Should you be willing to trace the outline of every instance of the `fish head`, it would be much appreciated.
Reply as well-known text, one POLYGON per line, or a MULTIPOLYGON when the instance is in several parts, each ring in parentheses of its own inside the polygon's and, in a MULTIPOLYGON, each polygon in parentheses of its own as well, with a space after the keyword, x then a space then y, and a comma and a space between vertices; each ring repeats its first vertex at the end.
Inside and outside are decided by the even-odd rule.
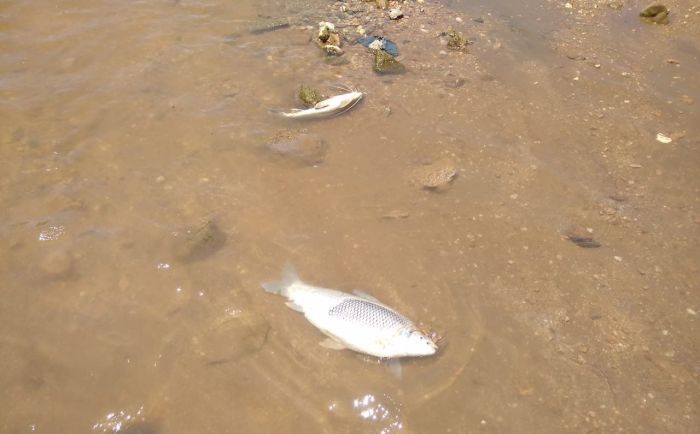
POLYGON ((399 352, 400 352, 402 356, 427 356, 435 354, 438 347, 430 338, 417 329, 410 329, 401 334, 397 344, 397 349, 400 348, 399 352))
POLYGON ((353 106, 357 102, 363 97, 363 93, 358 91, 352 91, 338 96, 341 101, 338 105, 341 107, 346 107, 352 104, 353 106))

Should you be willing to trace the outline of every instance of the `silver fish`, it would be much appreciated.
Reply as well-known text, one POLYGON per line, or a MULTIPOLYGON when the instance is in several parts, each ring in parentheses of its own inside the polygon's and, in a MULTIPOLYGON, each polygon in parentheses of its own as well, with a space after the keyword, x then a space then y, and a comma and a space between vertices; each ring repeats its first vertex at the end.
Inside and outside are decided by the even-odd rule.
POLYGON ((367 294, 357 291, 351 294, 336 290, 308 285, 301 281, 293 267, 288 263, 283 270, 282 281, 263 283, 262 287, 268 292, 284 296, 288 299, 287 306, 304 314, 307 320, 329 337, 320 344, 327 348, 339 350, 346 348, 381 358, 397 358, 411 356, 426 356, 434 354, 437 349, 436 344, 421 332, 417 328, 409 319, 367 294))
POLYGON ((288 112, 280 112, 281 116, 292 119, 315 119, 329 117, 341 114, 353 108, 362 98, 363 94, 356 90, 350 90, 349 92, 331 97, 321 101, 311 108, 302 110, 298 109, 293 109, 288 112))

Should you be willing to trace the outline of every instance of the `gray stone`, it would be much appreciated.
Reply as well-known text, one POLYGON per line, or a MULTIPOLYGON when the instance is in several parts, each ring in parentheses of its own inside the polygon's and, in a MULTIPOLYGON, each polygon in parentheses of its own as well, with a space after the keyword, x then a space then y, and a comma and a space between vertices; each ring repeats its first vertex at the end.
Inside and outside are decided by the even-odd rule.
POLYGON ((400 8, 394 8, 389 11, 389 16, 391 20, 397 20, 403 17, 403 13, 400 8))

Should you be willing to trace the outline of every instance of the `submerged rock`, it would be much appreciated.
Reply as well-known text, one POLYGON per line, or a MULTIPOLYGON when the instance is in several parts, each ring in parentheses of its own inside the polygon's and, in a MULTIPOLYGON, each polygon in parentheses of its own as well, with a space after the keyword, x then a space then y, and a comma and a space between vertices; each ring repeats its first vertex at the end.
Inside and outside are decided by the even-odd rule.
POLYGON ((381 36, 369 35, 364 35, 357 40, 357 42, 366 47, 372 50, 379 49, 383 49, 396 58, 399 54, 398 47, 394 42, 381 36))
POLYGON ((403 13, 400 8, 394 8, 389 10, 389 16, 391 20, 397 20, 403 17, 404 16, 403 13))
POLYGON ((467 40, 461 32, 456 31, 450 27, 446 33, 447 39, 447 47, 453 50, 461 50, 465 48, 468 44, 467 40))
POLYGON ((323 99, 323 96, 315 89, 302 83, 299 90, 298 95, 303 104, 307 107, 312 107, 314 106, 323 99))
POLYGON ((652 3, 640 12, 640 17, 645 21, 653 23, 662 24, 667 24, 669 11, 666 6, 660 3, 652 3))
POLYGON ((75 261, 73 256, 70 252, 63 250, 55 250, 48 253, 39 263, 39 267, 44 274, 48 277, 58 279, 64 279, 69 277, 73 274, 75 261))
POLYGON ((318 40, 324 44, 328 42, 332 34, 335 33, 335 27, 332 23, 324 22, 320 22, 319 25, 319 29, 318 40))
POLYGON ((326 54, 330 56, 340 56, 345 53, 342 49, 335 45, 325 45, 323 48, 326 54))
POLYGON ((579 226, 575 226, 566 231, 566 235, 569 240, 578 246, 584 248, 596 248, 601 247, 601 244, 592 237, 589 231, 585 228, 579 226))
POLYGON ((400 74, 404 73, 406 69, 404 65, 397 60, 389 53, 383 49, 379 49, 377 50, 373 50, 375 54, 375 58, 373 66, 374 71, 379 74, 400 74))
POLYGON ((226 314, 214 322, 211 328, 194 341, 194 350, 210 364, 219 364, 233 362, 241 358, 258 352, 266 342, 270 327, 269 323, 265 318, 250 312, 243 312, 230 309, 226 314))
POLYGON ((413 174, 413 180, 422 187, 429 190, 436 190, 441 189, 449 185, 453 179, 457 176, 457 170, 453 161, 449 159, 443 159, 414 169, 413 174))
POLYGON ((321 137, 313 133, 309 133, 304 130, 285 130, 276 134, 266 145, 267 149, 278 155, 283 156, 304 165, 308 166, 317 165, 323 162, 327 149, 327 144, 321 137))
POLYGON ((192 262, 204 259, 212 255, 217 251, 221 249, 225 243, 226 235, 220 231, 216 224, 210 220, 206 220, 187 229, 183 233, 176 236, 173 247, 173 252, 176 259, 185 262, 192 262))
POLYGON ((315 41, 320 48, 328 55, 342 55, 344 51, 340 48, 341 42, 340 36, 335 29, 334 24, 327 22, 319 22, 319 32, 315 41))

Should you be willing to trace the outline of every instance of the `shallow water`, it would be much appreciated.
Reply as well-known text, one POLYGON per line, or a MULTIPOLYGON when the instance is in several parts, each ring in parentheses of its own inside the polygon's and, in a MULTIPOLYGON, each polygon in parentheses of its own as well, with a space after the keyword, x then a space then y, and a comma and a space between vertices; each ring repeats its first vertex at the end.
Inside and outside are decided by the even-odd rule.
POLYGON ((408 73, 397 76, 374 75, 371 55, 353 41, 354 25, 346 27, 345 64, 329 65, 308 38, 319 19, 348 20, 339 3, 320 1, 64 1, 0 2, 0 291, 0 432, 220 433, 225 432, 373 433, 480 432, 690 432, 698 423, 698 322, 699 192, 700 10, 690 2, 674 2, 669 26, 640 24, 635 1, 620 11, 582 1, 569 8, 545 1, 489 2, 405 3, 406 18, 395 23, 364 19, 382 14, 363 2, 346 2, 364 28, 395 40, 408 73), (317 346, 323 336, 279 298, 263 292, 259 282, 277 279, 285 261, 292 261, 307 282, 345 290, 361 288, 446 338, 438 356, 406 361, 399 381, 378 361, 346 351, 336 352, 317 346), (366 96, 350 113, 327 120, 296 124, 273 115, 269 109, 297 107, 296 90, 303 81, 330 95, 337 84, 359 88, 366 96), (415 177, 429 163, 457 168, 457 177, 437 191, 420 188, 415 177), (438 35, 451 24, 474 42, 465 53, 446 50, 438 35), (573 226, 582 227, 603 246, 585 250, 566 239, 573 226), (301 137, 298 151, 276 145, 283 137, 301 137), (258 31, 283 19, 291 25, 268 32, 258 31), (667 145, 654 140, 659 132, 674 138, 667 145))

